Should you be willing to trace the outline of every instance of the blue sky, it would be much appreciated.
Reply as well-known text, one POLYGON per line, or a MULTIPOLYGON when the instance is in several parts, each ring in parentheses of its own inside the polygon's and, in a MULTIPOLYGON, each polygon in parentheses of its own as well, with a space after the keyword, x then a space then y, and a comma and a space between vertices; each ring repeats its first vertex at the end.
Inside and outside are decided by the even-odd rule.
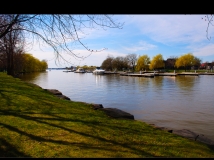
POLYGON ((124 22, 124 25, 122 29, 106 28, 106 30, 98 27, 98 29, 85 29, 84 34, 80 34, 83 43, 87 45, 90 49, 97 50, 106 49, 100 52, 95 52, 91 53, 79 45, 73 45, 73 51, 81 56, 88 57, 82 60, 79 60, 65 54, 62 54, 65 59, 70 61, 71 64, 62 61, 57 66, 55 63, 55 58, 53 50, 49 46, 45 45, 41 51, 36 43, 31 50, 27 51, 40 60, 47 59, 49 68, 62 67, 68 67, 72 65, 78 66, 76 65, 100 66, 109 54, 114 57, 121 56, 125 56, 132 53, 139 55, 147 54, 151 59, 158 54, 162 54, 164 59, 174 56, 178 57, 186 53, 190 53, 199 58, 204 62, 206 61, 210 62, 214 61, 214 41, 212 37, 214 34, 214 27, 210 25, 209 32, 209 36, 211 36, 211 40, 208 40, 206 36, 207 22, 202 19, 206 15, 193 15, 169 14, 161 15, 157 14, 151 15, 142 14, 142 15, 133 14, 131 15, 114 15, 118 22, 124 22))

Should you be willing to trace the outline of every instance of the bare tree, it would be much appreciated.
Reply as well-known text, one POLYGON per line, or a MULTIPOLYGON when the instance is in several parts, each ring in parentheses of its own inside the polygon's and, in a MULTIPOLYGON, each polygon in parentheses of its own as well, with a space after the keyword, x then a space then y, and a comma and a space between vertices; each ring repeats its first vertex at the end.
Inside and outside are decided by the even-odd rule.
POLYGON ((35 41, 43 43, 51 46, 54 51, 56 60, 58 60, 54 62, 60 62, 60 60, 64 60, 64 61, 68 62, 68 60, 64 58, 63 53, 67 54, 77 59, 77 60, 81 60, 85 58, 94 52, 98 52, 107 49, 105 48, 99 49, 97 50, 89 48, 82 40, 80 35, 85 35, 84 29, 97 29, 98 26, 104 29, 109 28, 117 28, 121 29, 123 25, 121 22, 117 23, 115 19, 114 20, 112 15, 86 15, 54 14, 43 15, 37 14, 32 15, 30 14, 7 14, 9 15, 2 14, 0 17, 0 40, 4 37, 15 30, 19 30, 24 32, 25 38, 32 39, 31 44, 33 45, 35 41), (86 56, 81 56, 73 51, 73 45, 77 45, 75 44, 79 44, 85 48, 90 53, 86 56))
MULTIPOLYGON (((19 68, 20 68, 22 56, 20 55, 23 53, 24 49, 24 40, 22 36, 22 32, 19 30, 14 30, 10 32, 9 32, 4 36, 0 39, 0 52, 6 60, 7 61, 3 61, 6 63, 7 74, 10 75, 14 76, 18 71, 19 68), (15 62, 15 58, 17 61, 16 65, 15 62), (14 66, 15 65, 17 66, 14 66), (18 66, 19 64, 19 67, 18 66)), ((14 24, 12 28, 14 28, 19 25, 18 24, 14 24)))
POLYGON ((138 59, 137 54, 133 54, 135 53, 131 54, 130 54, 126 56, 128 63, 132 68, 133 72, 134 71, 137 60, 138 59))
POLYGON ((214 16, 213 18, 214 15, 212 14, 208 15, 210 14, 206 15, 203 17, 202 16, 202 20, 206 21, 207 23, 206 35, 208 40, 211 40, 211 36, 209 36, 209 32, 210 26, 214 26, 213 20, 214 16))

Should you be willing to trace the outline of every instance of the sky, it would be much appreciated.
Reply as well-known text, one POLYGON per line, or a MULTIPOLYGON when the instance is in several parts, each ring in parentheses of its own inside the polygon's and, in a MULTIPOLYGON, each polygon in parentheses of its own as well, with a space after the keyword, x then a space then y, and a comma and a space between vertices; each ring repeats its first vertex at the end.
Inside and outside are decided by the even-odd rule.
POLYGON ((109 56, 117 57, 120 56, 125 56, 129 54, 136 54, 139 56, 147 54, 151 59, 158 54, 162 54, 164 60, 171 57, 179 57, 187 53, 191 53, 202 60, 202 62, 210 62, 214 61, 214 40, 212 39, 214 35, 214 26, 209 26, 208 35, 211 39, 207 39, 207 32, 208 22, 204 20, 204 15, 195 14, 191 15, 179 14, 132 14, 128 15, 124 14, 121 15, 114 15, 115 20, 124 24, 122 29, 116 28, 107 28, 103 29, 98 27, 95 29, 85 29, 84 34, 80 34, 81 41, 92 50, 103 50, 98 52, 90 52, 78 44, 72 46, 73 52, 87 58, 85 58, 80 60, 62 53, 63 57, 71 63, 68 63, 64 61, 60 61, 60 63, 56 63, 56 58, 53 50, 49 45, 45 45, 41 48, 36 44, 30 49, 27 52, 40 60, 46 60, 48 63, 48 68, 57 68, 75 66, 81 66, 85 65, 90 66, 101 66, 102 62, 109 56))

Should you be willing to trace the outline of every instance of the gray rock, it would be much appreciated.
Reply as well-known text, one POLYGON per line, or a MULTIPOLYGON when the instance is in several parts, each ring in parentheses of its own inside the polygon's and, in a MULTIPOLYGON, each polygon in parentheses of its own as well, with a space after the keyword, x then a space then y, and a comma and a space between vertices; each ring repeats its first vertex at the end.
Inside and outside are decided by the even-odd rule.
POLYGON ((101 110, 105 112, 108 116, 115 118, 119 118, 132 119, 134 120, 134 116, 129 113, 123 111, 116 108, 102 108, 98 109, 101 110))
POLYGON ((168 129, 169 128, 155 126, 155 124, 148 124, 150 125, 157 129, 158 129, 170 132, 171 133, 184 137, 192 140, 201 142, 206 144, 213 148, 214 148, 214 141, 206 137, 202 134, 198 134, 194 132, 187 129, 176 130, 168 129))
POLYGON ((95 110, 103 108, 103 105, 101 104, 93 104, 92 102, 93 109, 95 110))
POLYGON ((213 141, 210 139, 206 137, 202 134, 198 134, 189 130, 185 129, 181 129, 183 130, 173 130, 172 134, 173 133, 179 135, 183 137, 185 137, 189 139, 197 141, 210 145, 214 145, 214 141, 213 141))
POLYGON ((163 130, 168 132, 172 133, 173 131, 174 130, 163 127, 156 126, 153 124, 149 124, 152 126, 157 129, 163 130))
POLYGON ((189 138, 190 139, 195 140, 196 136, 197 136, 199 135, 191 131, 186 129, 181 129, 183 130, 173 130, 172 134, 173 133, 179 135, 183 137, 189 138))
POLYGON ((214 145, 214 141, 213 141, 210 139, 206 137, 202 134, 199 134, 198 137, 195 138, 196 141, 201 141, 199 142, 205 143, 209 145, 214 145))
POLYGON ((55 89, 44 89, 44 90, 49 92, 61 99, 70 100, 70 98, 64 95, 59 91, 55 89))
POLYGON ((43 89, 55 95, 61 95, 63 94, 59 91, 55 89, 43 89))
POLYGON ((70 98, 64 95, 54 95, 60 98, 61 99, 70 100, 70 98))

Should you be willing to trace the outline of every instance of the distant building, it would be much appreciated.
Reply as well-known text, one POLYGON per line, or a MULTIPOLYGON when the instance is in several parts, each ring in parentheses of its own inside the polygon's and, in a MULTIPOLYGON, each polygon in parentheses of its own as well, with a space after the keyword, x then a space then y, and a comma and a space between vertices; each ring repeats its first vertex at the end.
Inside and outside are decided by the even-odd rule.
POLYGON ((201 63, 200 67, 198 68, 202 69, 211 70, 209 69, 214 69, 213 63, 212 63, 204 62, 206 63, 201 63))

